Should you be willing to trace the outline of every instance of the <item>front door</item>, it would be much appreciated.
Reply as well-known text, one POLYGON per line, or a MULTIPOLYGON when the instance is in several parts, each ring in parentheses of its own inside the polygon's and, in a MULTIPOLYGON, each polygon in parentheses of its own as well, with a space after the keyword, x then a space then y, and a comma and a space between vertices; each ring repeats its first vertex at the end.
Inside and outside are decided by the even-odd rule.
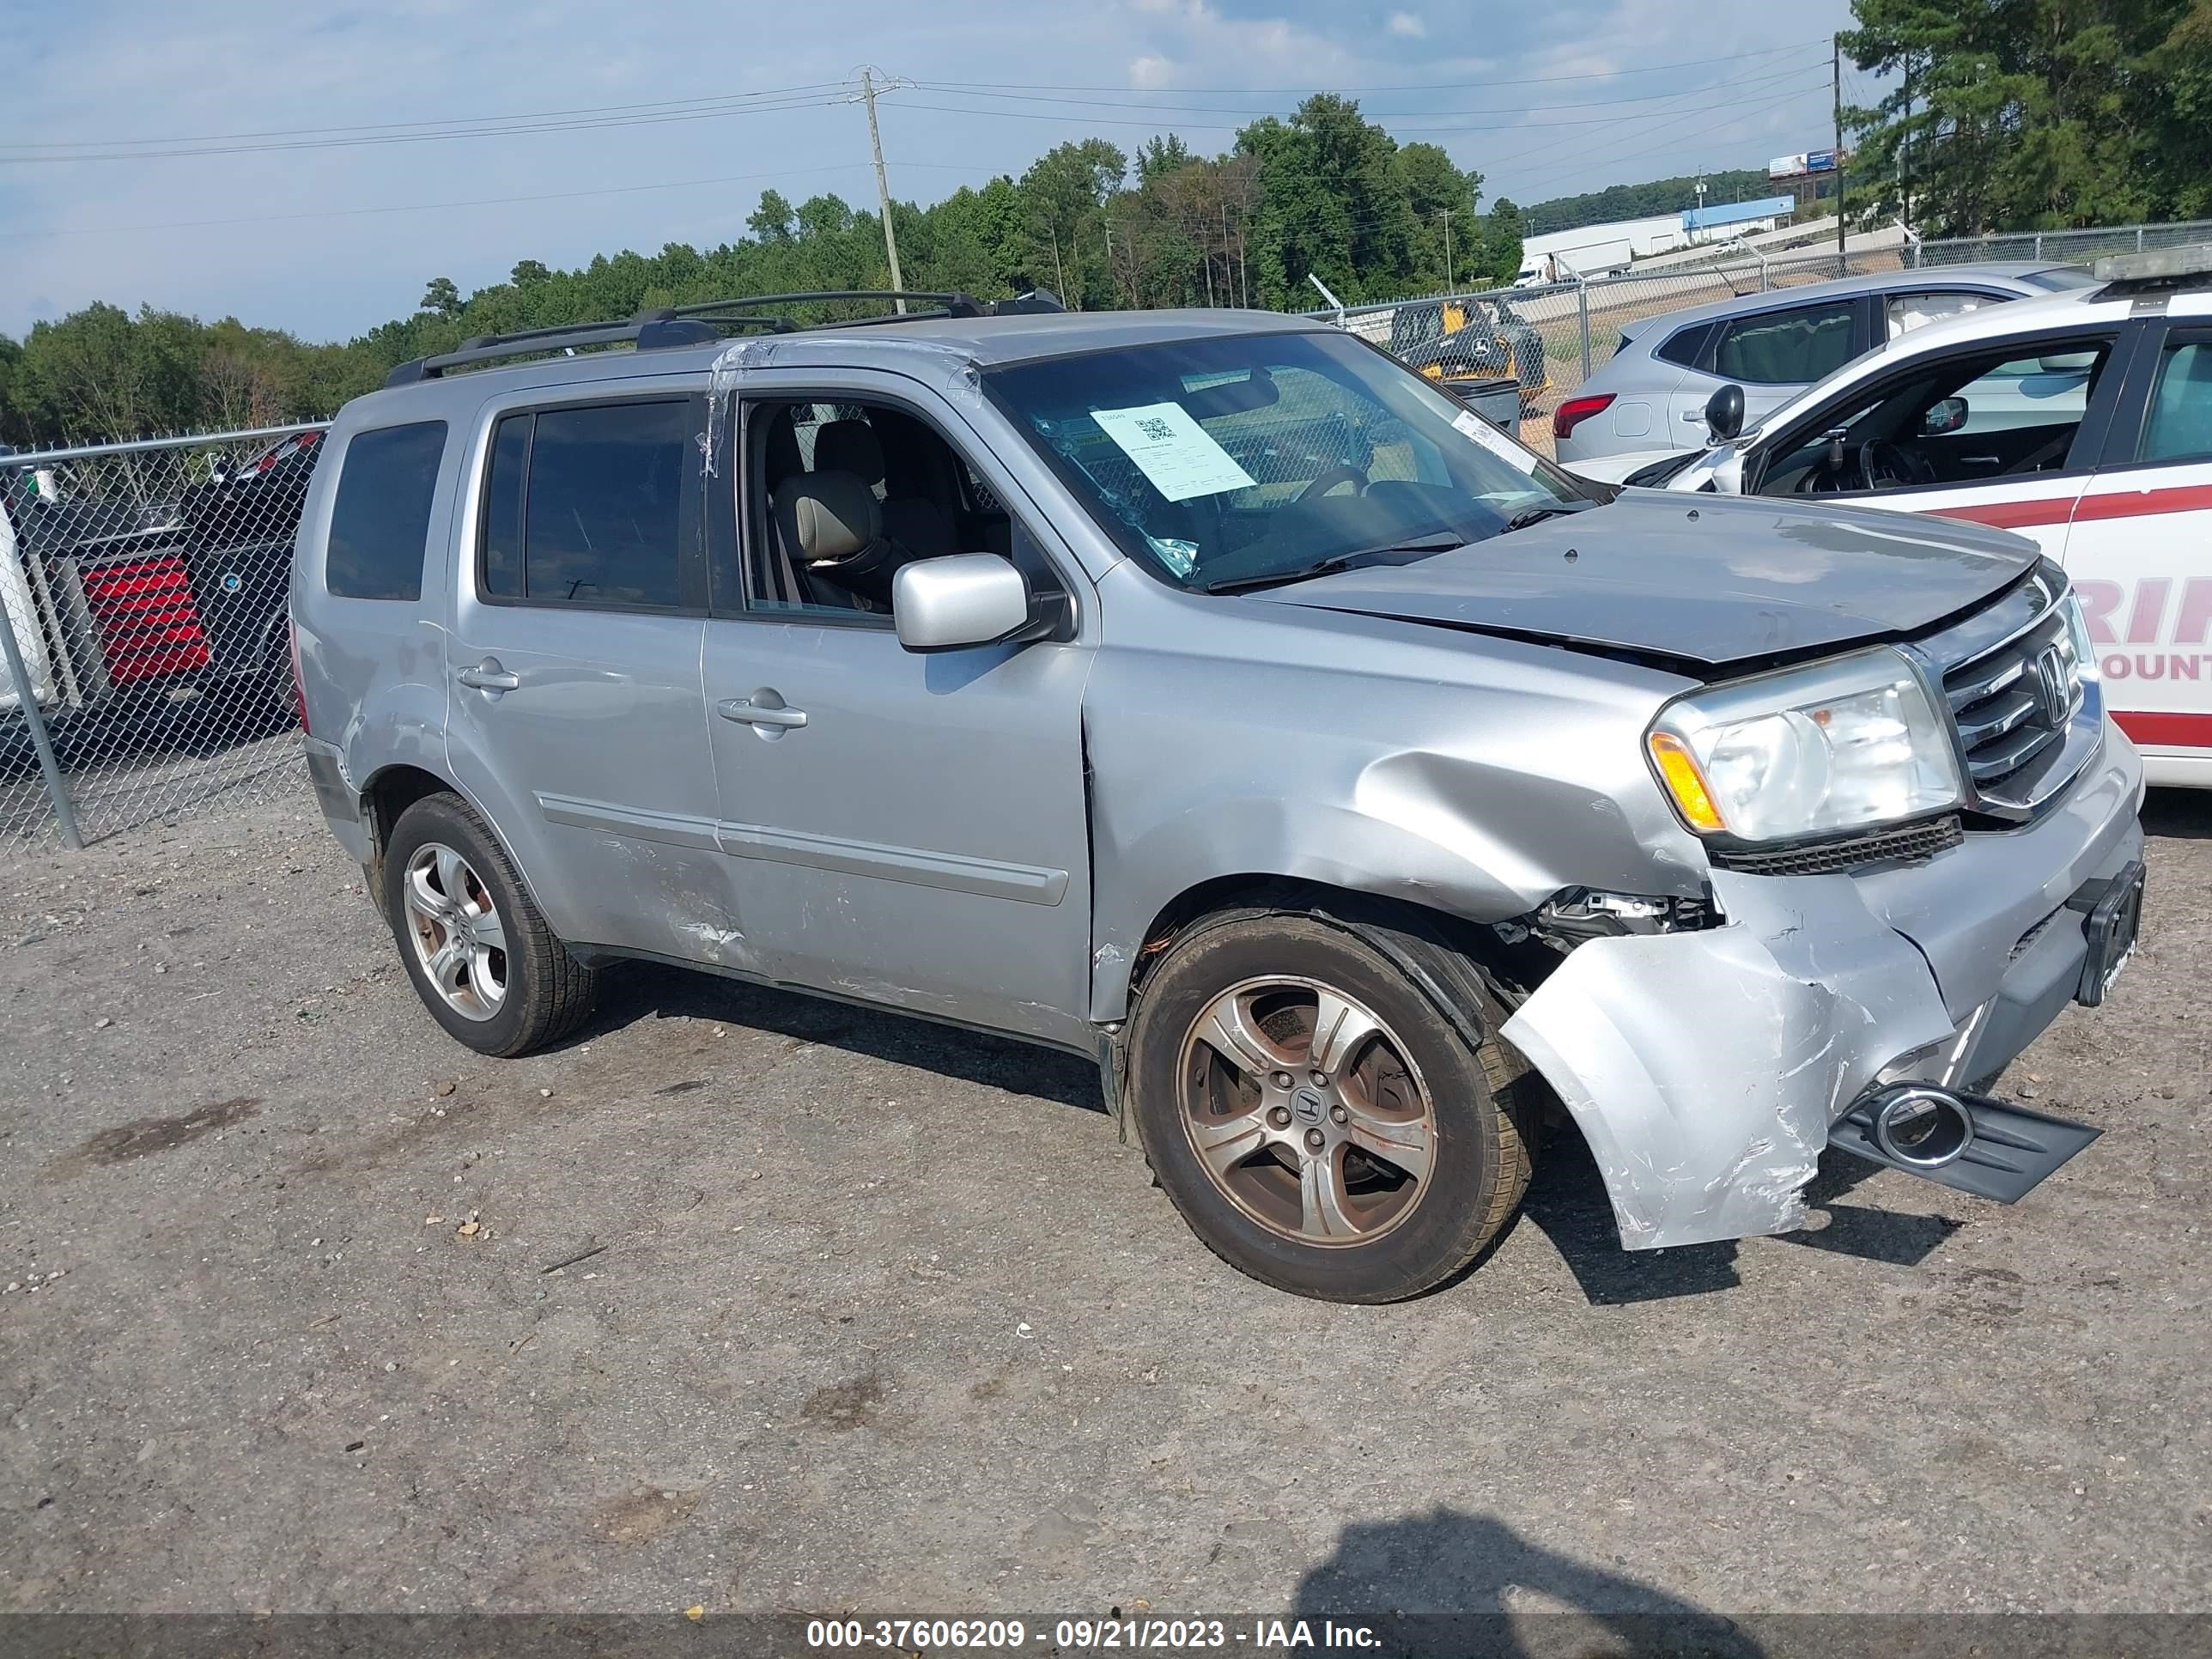
POLYGON ((2068 564, 2097 648, 2106 704, 2117 723, 2144 750, 2154 781, 2212 786, 2212 325, 2173 324, 2137 366, 2142 397, 2130 399, 2128 417, 2116 420, 2105 466, 2094 476, 2075 508, 2068 564))
POLYGON ((448 641, 448 751, 456 778, 491 817, 557 933, 572 941, 741 967, 735 908, 714 837, 715 800, 700 679, 706 588, 699 507, 705 493, 697 445, 704 400, 666 394, 618 397, 597 388, 587 402, 541 403, 502 410, 487 433, 472 520, 461 536, 454 628, 448 641))
POLYGON ((912 390, 896 401, 860 380, 836 387, 779 375, 750 385, 736 430, 740 490, 713 505, 743 532, 715 561, 715 616, 708 624, 703 673, 720 803, 719 836, 750 945, 775 978, 819 990, 1079 1046, 1088 1041, 1090 896, 1081 714, 1091 647, 1078 637, 920 655, 902 650, 891 627, 889 571, 902 559, 1007 546, 1037 587, 1073 591, 1073 560, 1046 554, 1006 506, 1023 499, 951 409, 912 390), (809 560, 798 547, 800 499, 838 501, 855 538, 851 558, 809 560))
POLYGON ((2101 330, 2047 338, 1977 343, 1954 352, 1907 362, 1894 374, 1844 391, 1760 446, 1759 494, 1801 495, 1982 523, 2029 537, 2054 561, 2065 559, 2072 517, 2117 396, 2120 377, 2103 373, 2114 358, 2115 334, 2101 330))

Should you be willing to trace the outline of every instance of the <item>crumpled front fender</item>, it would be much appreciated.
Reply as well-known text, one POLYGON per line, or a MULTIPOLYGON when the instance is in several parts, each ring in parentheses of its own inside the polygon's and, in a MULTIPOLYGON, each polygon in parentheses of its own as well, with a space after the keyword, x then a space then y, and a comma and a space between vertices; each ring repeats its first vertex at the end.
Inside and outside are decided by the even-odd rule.
POLYGON ((1595 939, 1577 946, 1501 1030, 1543 1074, 1576 1120, 1602 1173, 1626 1249, 1652 1249, 1786 1231, 1802 1224, 1803 1196, 1834 1118, 1893 1060, 1952 1037, 1955 1028, 1928 964, 1909 941, 1870 915, 1847 877, 1749 878, 1715 872, 1712 883, 1729 926, 1699 932, 1595 939))

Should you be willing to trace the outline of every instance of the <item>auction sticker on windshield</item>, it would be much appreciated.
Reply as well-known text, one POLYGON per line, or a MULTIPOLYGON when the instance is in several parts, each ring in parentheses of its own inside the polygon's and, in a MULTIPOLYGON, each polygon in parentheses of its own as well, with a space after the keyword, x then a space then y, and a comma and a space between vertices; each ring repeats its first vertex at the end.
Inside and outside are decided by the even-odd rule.
POLYGON ((1531 453, 1511 442, 1493 426, 1470 411, 1462 410, 1453 417, 1452 427, 1483 447, 1522 471, 1534 474, 1534 459, 1531 453))
POLYGON ((1166 500, 1176 502, 1200 496, 1255 487, 1255 482, 1185 409, 1172 401, 1132 408, 1091 411, 1094 422, 1125 453, 1166 500))

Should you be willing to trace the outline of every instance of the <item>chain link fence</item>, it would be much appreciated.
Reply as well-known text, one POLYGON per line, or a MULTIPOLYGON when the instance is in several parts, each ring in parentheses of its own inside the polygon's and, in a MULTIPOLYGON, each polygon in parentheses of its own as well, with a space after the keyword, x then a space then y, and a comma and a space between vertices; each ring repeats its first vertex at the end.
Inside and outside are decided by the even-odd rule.
POLYGON ((1917 243, 1906 251, 1905 264, 1915 268, 1995 261, 2039 261, 2087 264, 2101 257, 2212 242, 2212 220, 2162 224, 2019 233, 1917 243))
POLYGON ((136 824, 169 818, 213 796, 246 801, 296 796, 304 786, 286 615, 292 544, 325 425, 316 424, 0 456, 0 844, 58 841, 72 848, 136 824))

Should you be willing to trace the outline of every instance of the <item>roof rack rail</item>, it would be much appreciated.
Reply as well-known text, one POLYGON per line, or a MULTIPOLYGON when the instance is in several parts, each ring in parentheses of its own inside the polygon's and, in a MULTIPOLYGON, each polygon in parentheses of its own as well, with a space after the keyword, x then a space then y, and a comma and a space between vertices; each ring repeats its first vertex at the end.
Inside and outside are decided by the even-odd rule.
POLYGON ((561 325, 466 338, 455 349, 402 362, 386 374, 385 386, 397 386, 441 377, 448 370, 495 360, 587 346, 631 343, 640 352, 719 343, 720 329, 749 327, 789 333, 805 326, 785 316, 755 314, 762 307, 857 300, 923 302, 933 307, 929 311, 839 320, 813 326, 842 327, 935 318, 966 319, 1065 310, 1056 296, 1047 290, 1033 289, 1010 300, 986 303, 958 291, 824 290, 769 295, 702 302, 644 312, 626 321, 561 325))

